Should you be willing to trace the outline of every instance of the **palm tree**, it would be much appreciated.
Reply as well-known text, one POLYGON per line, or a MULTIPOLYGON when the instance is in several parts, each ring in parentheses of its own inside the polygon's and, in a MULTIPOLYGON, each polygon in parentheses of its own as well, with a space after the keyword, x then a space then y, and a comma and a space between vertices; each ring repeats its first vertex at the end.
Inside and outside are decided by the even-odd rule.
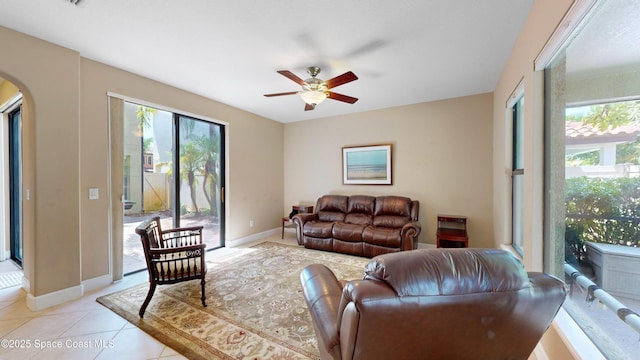
POLYGON ((157 113, 157 109, 148 107, 142 105, 138 105, 136 115, 139 123, 138 124, 141 135, 144 129, 151 129, 151 120, 153 117, 153 115, 157 113))
POLYGON ((152 148, 154 141, 153 137, 151 137, 143 140, 143 154, 145 154, 149 152, 152 152, 152 148))
POLYGON ((152 125, 151 122, 153 115, 157 113, 157 109, 146 107, 147 106, 138 105, 136 115, 138 122, 138 130, 140 135, 141 141, 141 166, 140 170, 141 178, 141 189, 142 195, 140 200, 140 204, 142 212, 145 210, 144 205, 144 177, 145 169, 144 171, 145 155, 145 145, 150 145, 149 143, 145 144, 144 135, 144 129, 150 129, 152 125))
POLYGON ((640 101, 624 101, 620 102, 591 105, 588 113, 581 119, 583 123, 592 125, 602 131, 624 125, 631 124, 640 122, 640 101))
POLYGON ((196 200, 196 178, 195 180, 196 171, 200 169, 202 155, 195 142, 191 141, 181 146, 180 151, 180 165, 181 167, 180 172, 181 178, 187 179, 190 192, 190 196, 195 213, 199 215, 199 209, 196 200))
MULTIPOLYGON (((605 131, 613 129, 620 126, 631 124, 636 125, 640 123, 640 101, 635 100, 591 105, 586 113, 582 115, 571 115, 567 116, 567 121, 580 121, 584 124, 589 124, 601 131, 605 131)), ((635 141, 616 145, 616 163, 627 163, 640 164, 640 141, 635 141)), ((600 151, 591 151, 593 152, 575 154, 566 157, 567 162, 579 165, 597 165, 600 160, 600 151)))
POLYGON ((218 173, 217 169, 219 165, 219 134, 212 125, 209 134, 200 136, 195 140, 202 154, 202 165, 203 179, 202 188, 206 199, 210 206, 211 214, 214 218, 218 216, 217 200, 216 195, 216 190, 218 182, 218 173))

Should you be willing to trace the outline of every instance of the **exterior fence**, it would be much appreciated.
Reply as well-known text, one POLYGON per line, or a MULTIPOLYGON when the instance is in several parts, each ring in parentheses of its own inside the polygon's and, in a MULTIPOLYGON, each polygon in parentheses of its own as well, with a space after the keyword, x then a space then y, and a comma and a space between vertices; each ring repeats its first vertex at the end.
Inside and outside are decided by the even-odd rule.
MULTIPOLYGON (((173 186, 169 174, 163 173, 144 172, 144 187, 142 192, 144 200, 143 203, 139 197, 140 191, 132 191, 133 197, 127 200, 131 205, 129 209, 125 208, 126 214, 134 214, 142 212, 164 211, 173 208, 173 186), (141 208, 142 203, 145 208, 141 208)), ((205 196, 202 187, 204 176, 200 175, 195 175, 195 195, 196 203, 199 209, 209 209, 210 205, 205 196)), ((182 181, 180 189, 180 203, 186 211, 191 212, 195 211, 191 197, 191 193, 187 181, 182 181)), ((220 195, 216 192, 217 200, 220 195)), ((140 185, 136 188, 139 189, 140 185)))

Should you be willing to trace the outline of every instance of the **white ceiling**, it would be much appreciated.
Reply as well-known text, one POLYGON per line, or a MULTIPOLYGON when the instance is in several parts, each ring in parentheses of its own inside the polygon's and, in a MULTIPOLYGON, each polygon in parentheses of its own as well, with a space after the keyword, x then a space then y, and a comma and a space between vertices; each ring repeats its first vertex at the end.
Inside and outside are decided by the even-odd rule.
POLYGON ((385 1, 361 0, 296 0, 194 0, 186 1, 164 0, 81 0, 77 6, 66 0, 0 0, 0 25, 76 50, 84 57, 114 66, 233 106, 284 123, 469 95, 493 91, 499 76, 532 5, 533 0, 407 0, 385 1), (296 95, 266 98, 262 94, 299 90, 299 85, 275 72, 284 68, 304 79, 308 77, 304 70, 313 64, 323 68, 319 78, 326 80, 350 70, 360 79, 336 88, 336 92, 359 98, 353 105, 327 99, 312 111, 304 111, 304 102, 296 95))

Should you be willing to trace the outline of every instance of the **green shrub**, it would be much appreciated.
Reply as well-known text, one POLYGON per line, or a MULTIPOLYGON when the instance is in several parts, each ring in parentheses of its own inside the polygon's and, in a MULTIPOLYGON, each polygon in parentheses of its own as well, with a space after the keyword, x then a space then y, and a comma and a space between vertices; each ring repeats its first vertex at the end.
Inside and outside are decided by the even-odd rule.
POLYGON ((566 226, 565 238, 567 259, 573 258, 579 261, 584 260, 586 249, 584 243, 588 241, 637 247, 640 239, 640 178, 594 178, 580 177, 566 180, 565 185, 566 226))

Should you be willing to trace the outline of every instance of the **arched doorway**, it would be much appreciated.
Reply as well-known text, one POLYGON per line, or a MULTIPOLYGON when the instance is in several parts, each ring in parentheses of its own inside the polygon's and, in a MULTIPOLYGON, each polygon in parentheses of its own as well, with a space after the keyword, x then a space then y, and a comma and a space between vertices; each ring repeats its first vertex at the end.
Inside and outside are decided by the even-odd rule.
POLYGON ((0 78, 0 116, 2 123, 0 130, 0 147, 2 155, 0 159, 0 167, 5 175, 0 182, 1 189, 0 196, 0 238, 0 288, 20 285, 22 281, 22 270, 24 257, 22 209, 22 198, 23 194, 22 179, 22 94, 17 86, 8 80, 0 78))

